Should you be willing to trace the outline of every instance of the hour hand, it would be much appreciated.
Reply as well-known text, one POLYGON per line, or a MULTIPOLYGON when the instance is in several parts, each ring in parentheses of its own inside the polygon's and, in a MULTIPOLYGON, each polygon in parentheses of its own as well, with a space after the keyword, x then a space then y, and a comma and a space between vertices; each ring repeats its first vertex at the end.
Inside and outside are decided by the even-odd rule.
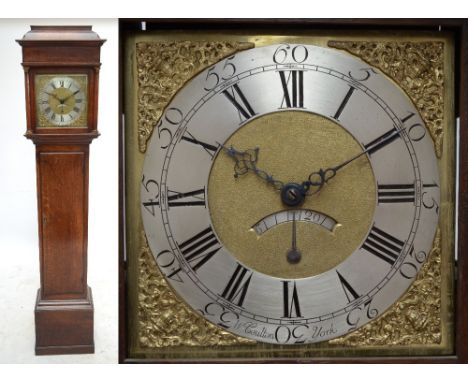
POLYGON ((61 101, 54 93, 46 92, 48 91, 43 91, 44 93, 54 98, 58 101, 61 102, 61 101))
POLYGON ((258 147, 254 149, 248 149, 244 151, 240 151, 236 149, 232 146, 228 147, 221 145, 227 155, 231 157, 235 161, 234 170, 234 177, 236 178, 241 175, 245 175, 250 171, 257 175, 259 177, 275 187, 275 189, 280 190, 283 188, 284 183, 276 179, 271 175, 257 167, 257 164, 259 152, 260 149, 258 147))

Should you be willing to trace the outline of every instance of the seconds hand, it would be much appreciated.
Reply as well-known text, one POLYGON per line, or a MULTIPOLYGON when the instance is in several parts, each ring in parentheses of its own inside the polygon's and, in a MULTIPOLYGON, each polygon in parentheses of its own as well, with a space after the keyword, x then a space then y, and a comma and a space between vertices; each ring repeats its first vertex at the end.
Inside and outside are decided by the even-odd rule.
POLYGON ((296 230, 296 220, 295 215, 296 211, 291 211, 293 212, 292 233, 292 247, 287 253, 287 259, 290 264, 296 264, 300 262, 301 258, 301 253, 297 248, 296 235, 297 237, 296 230))

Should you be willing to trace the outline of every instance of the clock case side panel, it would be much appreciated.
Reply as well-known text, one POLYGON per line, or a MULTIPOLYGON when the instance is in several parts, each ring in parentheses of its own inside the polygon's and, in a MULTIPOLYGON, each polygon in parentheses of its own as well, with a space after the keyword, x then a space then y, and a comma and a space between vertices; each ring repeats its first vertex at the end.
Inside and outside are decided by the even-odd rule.
MULTIPOLYGON (((131 312, 131 306, 132 292, 129 287, 132 282, 132 277, 129 266, 131 262, 131 248, 128 244, 128 224, 126 227, 124 217, 128 219, 128 210, 122 214, 120 236, 121 240, 121 289, 120 293, 122 305, 120 315, 121 344, 120 355, 121 362, 145 362, 143 358, 136 359, 129 351, 131 344, 135 339, 128 332, 135 324, 135 316, 131 312), (124 255, 125 251, 129 256, 124 255), (126 241, 122 242, 125 237, 126 241)), ((404 357, 393 356, 384 358, 378 357, 370 357, 357 353, 349 358, 353 352, 348 349, 343 352, 322 352, 306 354, 305 358, 301 358, 301 362, 307 361, 318 362, 409 362, 452 362, 456 359, 452 356, 411 356, 411 351, 404 357)), ((289 351, 283 352, 283 357, 279 354, 270 359, 266 348, 260 345, 257 351, 257 355, 247 358, 240 356, 234 359, 220 358, 221 362, 231 361, 252 362, 293 362, 299 359, 286 355, 289 351)), ((131 153, 124 154, 129 143, 127 139, 125 143, 121 143, 120 157, 121 163, 121 181, 120 185, 121 197, 121 210, 125 209, 126 181, 122 175, 130 169, 128 163, 131 153)), ((121 137, 128 137, 129 119, 126 108, 129 104, 135 107, 135 100, 129 102, 129 94, 121 88, 121 106, 125 112, 125 128, 121 123, 121 137)), ((127 31, 129 36, 137 29, 138 22, 121 22, 121 46, 123 46, 126 38, 128 38, 122 30, 127 31)), ((129 69, 125 67, 126 54, 121 54, 121 83, 128 82, 126 75, 129 69)), ((150 355, 147 361, 170 362, 184 361, 175 354, 174 357, 154 358, 150 355)), ((200 357, 190 359, 190 362, 213 361, 217 358, 200 357)), ((253 28, 263 23, 257 21, 240 25, 253 28)), ((312 21, 304 21, 300 26, 324 26, 319 23, 315 25, 312 21)), ((178 25, 162 21, 163 28, 170 29, 178 25)), ((192 23, 188 22, 184 27, 193 27, 197 22, 192 23)), ((355 23, 343 23, 348 28, 355 23)), ((286 28, 289 23, 285 22, 280 25, 286 28)), ((218 356, 222 357, 222 353, 215 353, 218 356)), ((294 23, 295 28, 299 25, 294 23)))

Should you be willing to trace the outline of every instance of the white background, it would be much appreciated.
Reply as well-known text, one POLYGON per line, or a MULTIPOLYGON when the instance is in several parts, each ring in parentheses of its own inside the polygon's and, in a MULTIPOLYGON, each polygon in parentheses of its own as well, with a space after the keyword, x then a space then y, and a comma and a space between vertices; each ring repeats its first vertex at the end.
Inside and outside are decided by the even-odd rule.
POLYGON ((0 53, 1 57, 0 82, 0 363, 17 363, 74 362, 98 363, 117 362, 118 326, 118 115, 118 25, 116 20, 46 20, 13 20, 0 20, 0 53), (21 64, 22 60, 21 46, 14 42, 30 30, 30 25, 63 24, 92 25, 95 32, 102 38, 108 40, 101 48, 101 61, 98 128, 101 135, 90 144, 89 192, 88 283, 92 289, 95 308, 95 355, 35 356, 34 308, 36 293, 39 286, 39 259, 36 188, 35 147, 32 141, 25 138, 26 126, 24 74, 21 64))

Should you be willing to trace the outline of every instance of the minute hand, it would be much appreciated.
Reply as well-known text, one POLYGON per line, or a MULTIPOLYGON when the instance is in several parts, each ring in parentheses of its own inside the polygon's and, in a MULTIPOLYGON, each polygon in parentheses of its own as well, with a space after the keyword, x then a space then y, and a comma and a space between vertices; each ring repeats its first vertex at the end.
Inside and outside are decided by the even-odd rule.
POLYGON ((321 169, 310 174, 307 181, 302 184, 310 190, 306 194, 313 194, 319 191, 323 186, 327 182, 334 177, 339 170, 365 154, 374 152, 398 138, 401 131, 396 128, 392 129, 367 145, 365 150, 357 154, 336 166, 325 169, 326 170, 321 169))

